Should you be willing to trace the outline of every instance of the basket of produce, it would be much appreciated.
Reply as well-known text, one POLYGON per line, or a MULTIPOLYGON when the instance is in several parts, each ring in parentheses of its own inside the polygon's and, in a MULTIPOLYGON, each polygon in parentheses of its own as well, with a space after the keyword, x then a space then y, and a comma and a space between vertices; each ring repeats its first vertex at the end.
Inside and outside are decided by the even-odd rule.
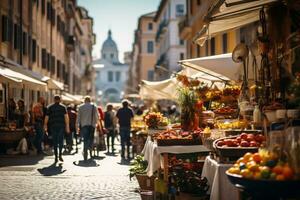
POLYGON ((163 131, 155 135, 154 138, 157 142, 157 145, 160 146, 166 146, 185 145, 201 145, 202 143, 200 135, 201 131, 200 130, 196 130, 192 132, 183 131, 177 130, 171 130, 173 129, 169 130, 163 131))
POLYGON ((216 151, 217 155, 224 158, 224 157, 231 158, 238 158, 242 156, 246 153, 248 152, 252 152, 253 153, 258 152, 259 147, 264 146, 265 144, 265 138, 266 137, 261 134, 256 134, 258 135, 243 133, 241 135, 222 138, 218 139, 214 141, 213 146, 216 151))
POLYGON ((288 162, 280 159, 275 153, 271 153, 265 150, 261 150, 257 153, 251 154, 252 153, 247 153, 239 159, 237 161, 231 168, 226 171, 226 173, 231 183, 240 189, 245 191, 249 193, 255 199, 272 199, 291 198, 300 197, 300 181, 293 169, 288 162))
POLYGON ((234 129, 230 129, 228 130, 224 130, 225 135, 226 137, 230 136, 234 136, 239 135, 243 133, 245 133, 250 134, 250 133, 255 135, 258 134, 262 134, 262 130, 250 130, 234 129))

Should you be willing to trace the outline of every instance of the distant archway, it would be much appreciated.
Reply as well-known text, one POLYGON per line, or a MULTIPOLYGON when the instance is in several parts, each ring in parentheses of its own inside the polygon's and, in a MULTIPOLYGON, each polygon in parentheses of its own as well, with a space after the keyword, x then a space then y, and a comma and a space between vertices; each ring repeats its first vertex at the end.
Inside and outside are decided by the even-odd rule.
POLYGON ((113 88, 111 88, 107 89, 104 93, 105 97, 106 98, 108 102, 116 102, 120 101, 120 92, 117 90, 113 88))

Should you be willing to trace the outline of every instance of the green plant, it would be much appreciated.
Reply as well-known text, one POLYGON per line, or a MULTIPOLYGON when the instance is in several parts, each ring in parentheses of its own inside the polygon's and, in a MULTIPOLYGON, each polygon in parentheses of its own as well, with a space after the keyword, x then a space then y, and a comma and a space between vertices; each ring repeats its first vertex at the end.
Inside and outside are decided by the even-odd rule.
POLYGON ((140 155, 137 155, 131 163, 131 166, 129 170, 129 177, 130 179, 136 175, 137 174, 144 174, 146 173, 146 169, 148 165, 148 163, 145 159, 144 161, 144 157, 140 155))

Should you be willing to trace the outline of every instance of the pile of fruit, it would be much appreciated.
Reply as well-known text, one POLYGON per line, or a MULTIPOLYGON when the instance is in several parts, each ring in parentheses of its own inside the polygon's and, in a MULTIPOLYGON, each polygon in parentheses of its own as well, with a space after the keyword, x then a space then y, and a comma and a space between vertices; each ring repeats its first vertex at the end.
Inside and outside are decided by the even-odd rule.
POLYGON ((236 162, 231 168, 227 170, 227 173, 232 174, 238 175, 244 178, 250 179, 261 180, 278 180, 276 181, 292 180, 296 178, 294 171, 288 163, 280 160, 276 153, 271 153, 265 150, 261 150, 257 153, 247 153, 236 162))
POLYGON ((195 139, 200 138, 201 134, 201 129, 196 130, 192 132, 185 131, 179 130, 178 130, 171 129, 156 133, 154 136, 155 139, 160 140, 177 139, 195 139))
POLYGON ((161 113, 157 112, 151 112, 145 116, 144 119, 145 122, 148 127, 149 128, 153 129, 158 128, 160 122, 163 121, 163 115, 161 113))
POLYGON ((232 97, 237 98, 239 96, 240 92, 241 91, 239 86, 228 86, 224 88, 222 92, 222 95, 225 96, 234 96, 232 97))
POLYGON ((264 135, 260 134, 255 134, 257 135, 252 134, 242 133, 242 134, 236 137, 227 138, 221 139, 216 143, 217 147, 223 147, 221 148, 228 147, 261 147, 265 146, 265 143, 266 139, 264 135))
POLYGON ((222 107, 220 108, 219 108, 213 111, 217 114, 232 114, 236 112, 236 110, 230 107, 222 107))

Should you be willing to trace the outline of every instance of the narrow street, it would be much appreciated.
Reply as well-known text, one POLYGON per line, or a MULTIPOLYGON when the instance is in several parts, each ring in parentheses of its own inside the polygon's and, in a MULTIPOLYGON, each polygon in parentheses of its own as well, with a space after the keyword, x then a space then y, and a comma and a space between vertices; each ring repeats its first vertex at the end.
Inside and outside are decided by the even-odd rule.
POLYGON ((66 199, 105 199, 122 200, 129 199, 131 200, 140 199, 140 195, 135 191, 138 187, 136 180, 129 180, 128 171, 129 166, 127 162, 122 162, 118 153, 117 156, 107 155, 102 152, 93 160, 86 164, 82 162, 81 147, 78 152, 72 155, 64 155, 64 162, 54 163, 54 156, 31 156, 27 155, 21 156, 0 156, 0 180, 1 184, 0 191, 0 200, 17 199, 49 199, 53 200, 57 199, 61 200, 66 199))

